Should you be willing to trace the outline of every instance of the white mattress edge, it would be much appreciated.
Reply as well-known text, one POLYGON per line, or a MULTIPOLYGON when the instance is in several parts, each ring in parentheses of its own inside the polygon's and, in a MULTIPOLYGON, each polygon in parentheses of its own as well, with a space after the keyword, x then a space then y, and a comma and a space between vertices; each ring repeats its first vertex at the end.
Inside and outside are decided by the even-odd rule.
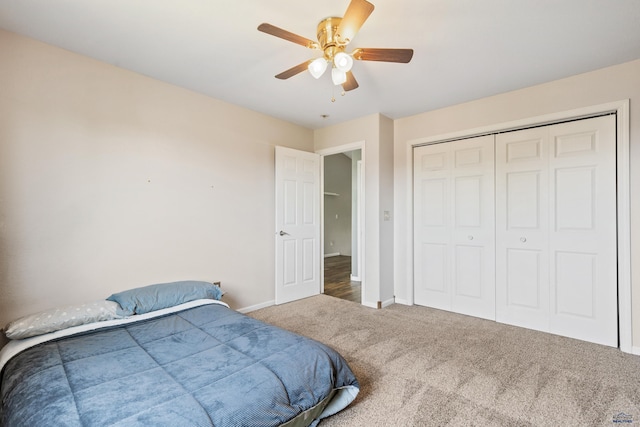
POLYGON ((129 316, 124 318, 90 323, 72 327, 49 333, 19 340, 10 340, 0 351, 0 371, 13 356, 22 351, 34 346, 48 341, 82 332, 97 330, 109 327, 123 325, 153 318, 195 307, 212 304, 218 304, 229 308, 228 304, 221 301, 209 299, 200 299, 163 309, 143 314, 129 316))

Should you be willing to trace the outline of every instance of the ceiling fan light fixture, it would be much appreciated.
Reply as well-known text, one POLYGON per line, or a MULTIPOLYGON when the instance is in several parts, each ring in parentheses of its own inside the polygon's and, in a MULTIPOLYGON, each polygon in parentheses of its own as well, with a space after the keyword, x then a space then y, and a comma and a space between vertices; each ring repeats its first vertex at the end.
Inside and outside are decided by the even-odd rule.
POLYGON ((341 85, 346 82, 347 78, 346 72, 342 71, 337 68, 332 68, 332 81, 334 85, 341 85))
POLYGON ((327 67, 327 61, 323 58, 318 58, 314 60, 309 64, 308 69, 311 75, 316 79, 320 78, 323 74, 325 71, 327 67))
POLYGON ((317 42, 267 23, 263 23, 258 26, 259 31, 302 46, 306 48, 323 52, 321 58, 309 59, 276 75, 277 79, 284 80, 308 70, 315 79, 319 79, 329 66, 332 70, 332 81, 334 85, 341 85, 344 93, 360 87, 353 74, 352 68, 355 61, 375 61, 397 63, 407 63, 411 61, 414 49, 381 48, 356 48, 347 53, 347 47, 374 9, 374 5, 366 0, 349 0, 349 5, 343 17, 332 16, 324 19, 318 23, 316 32, 317 42))
POLYGON ((338 52, 334 57, 333 61, 336 68, 341 71, 345 73, 351 70, 353 64, 353 60, 352 56, 344 52, 338 52))

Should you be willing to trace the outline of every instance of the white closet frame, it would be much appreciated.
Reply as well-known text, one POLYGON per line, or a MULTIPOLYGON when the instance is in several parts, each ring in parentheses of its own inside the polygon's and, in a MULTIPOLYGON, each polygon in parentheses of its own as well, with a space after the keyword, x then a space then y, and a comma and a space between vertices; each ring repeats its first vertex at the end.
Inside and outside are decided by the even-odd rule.
MULTIPOLYGON (((619 343, 620 350, 627 353, 640 354, 640 347, 634 347, 632 339, 632 313, 631 278, 630 183, 629 131, 630 127, 629 106, 629 99, 571 110, 542 115, 519 120, 500 123, 423 138, 408 141, 405 148, 406 164, 413 165, 413 146, 445 142, 458 139, 467 138, 493 133, 522 129, 527 127, 552 124, 568 120, 585 118, 608 113, 616 113, 617 145, 616 149, 617 167, 617 191, 618 287, 619 343)), ((408 279, 406 286, 407 304, 414 305, 413 256, 413 167, 408 167, 406 175, 407 190, 406 223, 406 271, 408 279)))

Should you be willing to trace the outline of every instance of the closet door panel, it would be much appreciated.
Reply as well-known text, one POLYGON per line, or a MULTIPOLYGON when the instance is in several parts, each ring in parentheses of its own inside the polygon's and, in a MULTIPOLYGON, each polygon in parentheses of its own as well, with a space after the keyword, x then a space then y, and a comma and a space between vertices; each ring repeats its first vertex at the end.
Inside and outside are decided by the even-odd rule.
POLYGON ((494 222, 495 218, 494 191, 494 157, 493 136, 476 138, 421 147, 414 149, 414 295, 416 304, 443 309, 495 320, 495 263, 494 222))
POLYGON ((542 211, 540 206, 543 201, 541 199, 541 183, 543 171, 538 170, 521 171, 508 172, 505 176, 506 186, 506 210, 507 230, 540 230, 541 218, 542 211))
POLYGON ((553 184, 550 188, 550 222, 549 243, 552 253, 550 260, 550 332, 611 346, 618 346, 617 321, 617 253, 616 230, 616 152, 615 116, 597 118, 556 125, 549 127, 551 149, 550 168, 553 184))
POLYGON ((608 116, 501 134, 496 137, 496 178, 497 198, 496 319, 502 322, 617 347, 616 160, 615 117, 608 116))
POLYGON ((423 179, 418 183, 422 188, 420 200, 422 212, 420 218, 421 226, 429 228, 442 229, 448 225, 448 198, 449 186, 448 179, 444 178, 437 178, 435 179, 423 179))
POLYGON ((450 196, 450 180, 451 158, 448 147, 444 144, 439 144, 415 148, 414 153, 414 295, 415 303, 441 309, 450 310, 451 306, 450 275, 450 229, 451 225, 450 196))
POLYGON ((483 295, 482 281, 483 269, 483 248, 477 246, 463 245, 456 245, 454 250, 455 252, 455 269, 454 273, 455 293, 455 298, 468 298, 481 299, 483 295))
POLYGON ((554 298, 555 296, 554 312, 555 316, 576 317, 586 319, 594 319, 596 315, 596 290, 597 284, 596 277, 597 253, 555 251, 555 256, 553 261, 555 272, 552 282, 555 287, 554 298))
POLYGON ((453 160, 451 179, 453 188, 452 209, 453 214, 451 235, 452 255, 452 311, 483 318, 495 320, 495 224, 494 143, 494 135, 457 141, 450 143, 453 160))
POLYGON ((483 179, 482 175, 476 175, 474 176, 463 176, 454 178, 454 189, 455 199, 454 204, 455 208, 454 221, 456 227, 473 228, 477 228, 482 226, 482 206, 481 202, 482 196, 483 179))
POLYGON ((423 277, 421 289, 426 294, 430 294, 430 301, 439 308, 450 309, 450 300, 448 296, 448 250, 447 244, 422 243, 421 248, 420 269, 423 277), (440 298, 434 297, 433 293, 441 294, 440 298))
POLYGON ((526 310, 539 311, 544 308, 541 297, 545 293, 542 286, 546 284, 546 280, 544 280, 541 255, 542 251, 515 249, 508 249, 506 255, 507 259, 505 264, 510 267, 507 272, 506 283, 506 299, 508 306, 526 310))
POLYGON ((548 131, 542 128, 499 134, 496 138, 496 321, 544 331, 548 330, 549 325, 548 242, 548 131))

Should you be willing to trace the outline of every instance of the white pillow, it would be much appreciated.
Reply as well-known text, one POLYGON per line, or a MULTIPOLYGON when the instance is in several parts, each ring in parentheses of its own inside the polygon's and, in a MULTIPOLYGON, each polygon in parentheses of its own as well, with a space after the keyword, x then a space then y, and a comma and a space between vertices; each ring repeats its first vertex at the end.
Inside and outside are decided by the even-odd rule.
POLYGON ((79 325, 114 319, 124 317, 116 313, 120 306, 115 302, 104 300, 61 307, 48 310, 19 318, 7 324, 4 329, 7 338, 12 339, 21 339, 39 335, 79 325))

